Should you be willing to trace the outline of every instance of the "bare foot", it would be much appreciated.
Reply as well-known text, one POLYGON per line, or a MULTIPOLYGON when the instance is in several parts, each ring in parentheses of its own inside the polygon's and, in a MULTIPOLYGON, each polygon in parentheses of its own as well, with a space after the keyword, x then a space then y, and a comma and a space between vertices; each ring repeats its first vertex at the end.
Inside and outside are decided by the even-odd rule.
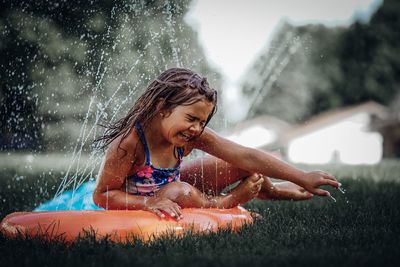
POLYGON ((243 204, 251 200, 258 195, 258 194, 262 187, 262 184, 264 180, 262 176, 263 175, 254 174, 250 176, 249 176, 239 183, 239 185, 234 188, 229 194, 231 195, 235 202, 237 202, 234 206, 241 204, 243 204))
POLYGON ((268 199, 273 200, 293 200, 298 201, 303 200, 307 200, 313 197, 313 194, 310 193, 303 188, 291 182, 282 182, 273 184, 268 177, 264 177, 264 181, 261 189, 257 197, 258 198, 264 200, 268 199))

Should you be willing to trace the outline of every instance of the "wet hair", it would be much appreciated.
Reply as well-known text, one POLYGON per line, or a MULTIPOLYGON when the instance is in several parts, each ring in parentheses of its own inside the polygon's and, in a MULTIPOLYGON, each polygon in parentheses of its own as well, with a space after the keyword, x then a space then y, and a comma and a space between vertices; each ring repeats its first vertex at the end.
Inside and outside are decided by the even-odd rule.
POLYGON ((202 100, 206 100, 214 104, 214 106, 206 121, 206 126, 217 110, 217 91, 209 86, 207 79, 188 69, 182 68, 171 68, 160 74, 159 77, 152 81, 144 92, 137 100, 126 116, 115 122, 105 127, 107 128, 103 135, 94 141, 96 147, 100 149, 104 149, 115 139, 122 135, 121 141, 128 135, 137 122, 140 122, 143 128, 147 127, 149 122, 162 110, 170 110, 181 105, 187 106, 202 100))

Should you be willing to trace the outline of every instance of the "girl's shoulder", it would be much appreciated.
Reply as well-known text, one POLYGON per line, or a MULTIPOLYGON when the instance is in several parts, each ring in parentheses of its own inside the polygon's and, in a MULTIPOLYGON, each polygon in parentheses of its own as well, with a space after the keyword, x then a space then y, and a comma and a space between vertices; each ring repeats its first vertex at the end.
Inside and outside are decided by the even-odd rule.
POLYGON ((121 135, 116 138, 111 142, 111 146, 118 146, 121 148, 131 150, 131 149, 136 147, 140 139, 137 132, 136 131, 134 128, 130 130, 128 134, 125 135, 121 135))
POLYGON ((138 159, 142 153, 139 152, 138 149, 141 149, 141 145, 140 138, 135 128, 132 128, 127 135, 121 135, 119 136, 111 142, 107 152, 115 153, 120 156, 123 157, 127 156, 132 159, 138 159))

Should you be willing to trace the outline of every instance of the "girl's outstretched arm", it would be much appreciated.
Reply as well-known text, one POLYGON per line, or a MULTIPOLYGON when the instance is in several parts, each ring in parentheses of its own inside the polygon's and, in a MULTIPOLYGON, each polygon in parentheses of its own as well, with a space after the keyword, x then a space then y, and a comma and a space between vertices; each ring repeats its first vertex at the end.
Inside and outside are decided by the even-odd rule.
MULTIPOLYGON (((242 180, 251 175, 251 173, 214 156, 207 155, 184 163, 181 167, 180 177, 182 181, 189 183, 198 188, 199 190, 208 194, 212 194, 217 195, 230 185, 242 180)), ((257 198, 265 200, 267 199, 274 200, 306 200, 312 198, 313 195, 298 185, 288 181, 276 183, 272 183, 270 179, 264 175, 263 180, 262 187, 257 196, 257 198)))
POLYGON ((327 173, 320 171, 305 172, 285 162, 274 157, 266 152, 256 149, 245 147, 220 136, 209 128, 205 128, 204 132, 197 138, 191 142, 189 148, 193 148, 200 149, 233 165, 241 169, 246 170, 252 173, 260 173, 270 177, 290 181, 304 188, 311 193, 322 196, 327 196, 331 194, 328 191, 318 188, 323 185, 329 185, 337 188, 340 186, 335 177, 327 173))

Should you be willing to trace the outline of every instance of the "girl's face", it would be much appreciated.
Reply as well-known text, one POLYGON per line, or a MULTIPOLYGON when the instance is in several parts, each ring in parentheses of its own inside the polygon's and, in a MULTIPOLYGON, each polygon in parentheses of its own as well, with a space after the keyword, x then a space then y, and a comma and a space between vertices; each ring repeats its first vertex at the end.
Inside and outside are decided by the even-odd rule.
POLYGON ((182 105, 178 106, 173 109, 166 112, 161 112, 161 127, 163 136, 172 144, 178 147, 184 146, 188 141, 200 135, 202 132, 206 122, 214 107, 214 104, 206 100, 201 100, 193 104, 186 106, 182 105))

